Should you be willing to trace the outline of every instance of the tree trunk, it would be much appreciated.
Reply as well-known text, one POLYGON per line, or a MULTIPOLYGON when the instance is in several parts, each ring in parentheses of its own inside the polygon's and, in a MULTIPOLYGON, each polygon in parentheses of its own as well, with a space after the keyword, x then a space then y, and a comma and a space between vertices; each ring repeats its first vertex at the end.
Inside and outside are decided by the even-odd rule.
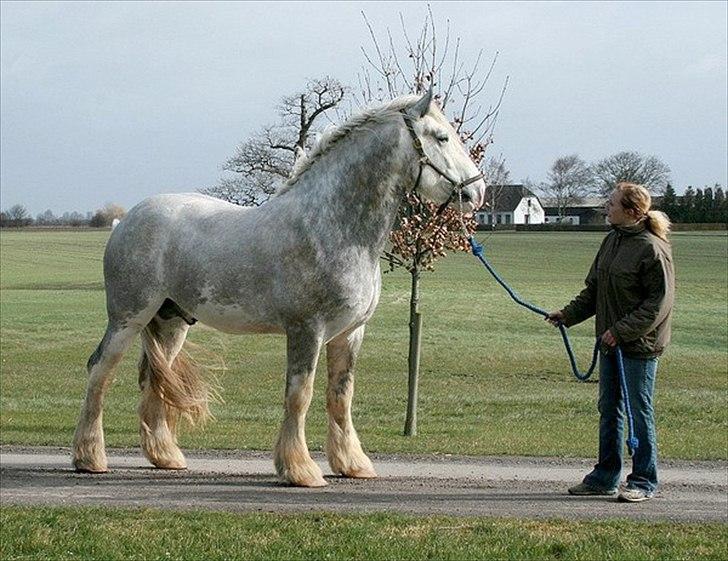
POLYGON ((410 271, 412 276, 411 289, 409 335, 408 376, 408 393, 407 412, 404 431, 404 436, 415 436, 417 432, 417 414, 418 384, 420 357, 421 334, 422 318, 418 308, 419 300, 419 290, 420 272, 416 266, 410 271))

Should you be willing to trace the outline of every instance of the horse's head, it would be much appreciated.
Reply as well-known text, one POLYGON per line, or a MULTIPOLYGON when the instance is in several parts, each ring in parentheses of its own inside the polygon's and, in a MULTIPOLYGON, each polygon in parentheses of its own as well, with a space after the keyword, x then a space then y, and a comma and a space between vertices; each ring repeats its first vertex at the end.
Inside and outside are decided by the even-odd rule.
POLYGON ((416 152, 421 159, 416 188, 417 192, 427 199, 439 204, 447 203, 465 213, 473 213, 483 204, 485 195, 485 184, 481 173, 471 159, 458 134, 438 107, 432 103, 432 89, 414 104, 402 112, 416 152))

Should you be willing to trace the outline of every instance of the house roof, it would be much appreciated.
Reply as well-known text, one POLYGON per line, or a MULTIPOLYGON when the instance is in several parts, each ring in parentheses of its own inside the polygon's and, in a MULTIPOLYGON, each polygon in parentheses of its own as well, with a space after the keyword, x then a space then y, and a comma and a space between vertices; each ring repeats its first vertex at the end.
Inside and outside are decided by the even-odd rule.
POLYGON ((486 188, 485 203, 482 209, 491 212, 513 212, 524 197, 532 197, 538 199, 534 193, 521 184, 510 184, 506 185, 491 185, 486 188), (491 210, 490 206, 495 200, 495 208, 491 210))
MULTIPOLYGON (((607 198, 602 197, 584 197, 568 205, 568 208, 586 208, 601 209, 605 206, 607 198)), ((555 198, 547 198, 543 197, 541 201, 544 208, 553 208, 557 207, 557 202, 555 198)))

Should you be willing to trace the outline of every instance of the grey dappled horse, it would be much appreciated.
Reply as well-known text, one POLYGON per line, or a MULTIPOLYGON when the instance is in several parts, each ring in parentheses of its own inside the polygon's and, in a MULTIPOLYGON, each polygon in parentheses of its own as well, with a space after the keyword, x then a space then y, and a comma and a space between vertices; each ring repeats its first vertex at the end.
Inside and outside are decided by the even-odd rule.
POLYGON ((176 441, 176 421, 180 414, 199 419, 207 414, 208 389, 182 349, 190 325, 197 321, 229 333, 281 333, 287 335, 287 367, 283 422, 275 448, 275 467, 282 480, 301 486, 325 486, 321 470, 309 455, 304 432, 317 361, 322 346, 326 345, 328 370, 327 409, 329 418, 326 451, 332 472, 349 477, 377 477, 371 462, 364 453, 351 420, 354 362, 362 341, 365 325, 377 306, 381 283, 379 261, 404 193, 416 187, 420 195, 439 204, 449 202, 467 213, 479 208, 484 196, 484 182, 452 127, 431 100, 431 92, 423 97, 407 96, 363 112, 337 128, 326 132, 274 198, 258 208, 245 208, 198 194, 158 195, 145 200, 132 209, 111 234, 104 256, 108 325, 102 340, 88 362, 88 386, 73 444, 73 464, 78 471, 107 472, 101 405, 115 366, 137 334, 142 334, 140 425, 141 444, 146 457, 158 468, 181 469, 187 465, 176 441), (463 196, 452 197, 455 188, 463 196))

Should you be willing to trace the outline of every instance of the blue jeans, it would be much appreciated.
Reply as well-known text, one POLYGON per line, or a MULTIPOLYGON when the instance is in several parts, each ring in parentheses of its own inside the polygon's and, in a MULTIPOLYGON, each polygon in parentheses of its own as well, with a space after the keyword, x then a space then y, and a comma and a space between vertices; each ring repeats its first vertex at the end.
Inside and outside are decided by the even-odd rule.
MULTIPOLYGON (((655 491, 658 484, 657 471, 657 452, 653 400, 656 373, 658 359, 638 359, 623 357, 626 382, 634 423, 634 431, 639 443, 632 459, 632 473, 627 476, 627 488, 641 488, 650 493, 655 491)), ((598 406, 600 414, 599 437, 599 459, 593 470, 584 478, 584 482, 592 486, 607 489, 616 488, 620 481, 624 451, 626 418, 615 354, 600 355, 599 401, 598 406)))

